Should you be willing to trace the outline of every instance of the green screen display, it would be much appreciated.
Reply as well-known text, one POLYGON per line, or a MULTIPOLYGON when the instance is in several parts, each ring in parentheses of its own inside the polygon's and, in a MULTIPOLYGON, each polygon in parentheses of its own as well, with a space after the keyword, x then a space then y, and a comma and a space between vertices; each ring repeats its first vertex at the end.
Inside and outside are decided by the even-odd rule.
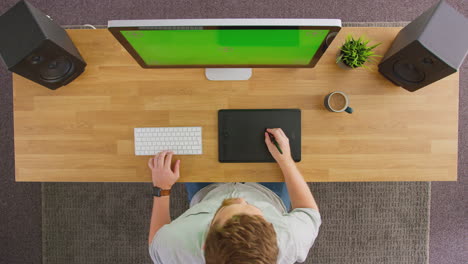
POLYGON ((330 30, 294 29, 208 29, 206 30, 135 30, 121 31, 122 34, 146 64, 150 66, 203 65, 308 65, 326 37, 330 30))

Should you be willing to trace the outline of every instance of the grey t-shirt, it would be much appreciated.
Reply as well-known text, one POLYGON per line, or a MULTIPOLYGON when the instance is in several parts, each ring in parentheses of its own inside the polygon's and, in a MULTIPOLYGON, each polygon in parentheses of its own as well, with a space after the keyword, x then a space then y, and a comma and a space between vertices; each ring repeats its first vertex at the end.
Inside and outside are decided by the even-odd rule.
POLYGON ((193 197, 190 209, 169 224, 162 227, 156 234, 149 248, 150 255, 154 263, 162 263, 166 264, 175 263, 205 263, 202 247, 212 219, 224 199, 240 197, 262 210, 265 219, 273 225, 276 232, 279 251, 277 263, 282 264, 304 261, 317 236, 321 222, 319 211, 308 208, 297 208, 287 213, 284 205, 279 197, 269 189, 257 183, 223 183, 210 185, 201 190, 193 197))

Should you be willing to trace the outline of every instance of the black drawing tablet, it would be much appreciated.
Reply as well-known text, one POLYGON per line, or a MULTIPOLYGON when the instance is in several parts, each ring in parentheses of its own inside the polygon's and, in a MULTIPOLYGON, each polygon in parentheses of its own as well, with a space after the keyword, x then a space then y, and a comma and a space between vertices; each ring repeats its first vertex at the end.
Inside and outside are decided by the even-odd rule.
POLYGON ((243 110, 219 110, 218 115, 218 132, 219 162, 226 162, 236 163, 245 162, 276 162, 269 152, 264 140, 264 133, 266 128, 282 128, 289 139, 293 159, 298 163, 301 159, 301 113, 300 109, 247 109, 243 110))

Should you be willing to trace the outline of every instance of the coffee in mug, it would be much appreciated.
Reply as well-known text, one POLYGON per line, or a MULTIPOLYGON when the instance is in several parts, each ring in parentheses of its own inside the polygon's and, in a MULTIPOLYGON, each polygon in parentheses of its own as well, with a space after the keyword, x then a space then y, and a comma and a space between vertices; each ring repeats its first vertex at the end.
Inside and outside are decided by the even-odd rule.
POLYGON ((353 110, 349 105, 349 101, 348 97, 345 93, 338 91, 329 94, 325 97, 324 102, 325 106, 329 111, 338 113, 341 112, 346 112, 352 114, 353 110))

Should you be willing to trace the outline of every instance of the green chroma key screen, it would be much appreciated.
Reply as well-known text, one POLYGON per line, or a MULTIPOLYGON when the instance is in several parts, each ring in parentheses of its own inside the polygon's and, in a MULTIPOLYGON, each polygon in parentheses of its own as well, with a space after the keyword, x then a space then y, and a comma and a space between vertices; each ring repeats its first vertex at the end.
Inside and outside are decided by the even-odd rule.
POLYGON ((123 36, 148 66, 223 65, 308 65, 326 37, 330 30, 296 29, 198 29, 194 30, 121 30, 123 36))

